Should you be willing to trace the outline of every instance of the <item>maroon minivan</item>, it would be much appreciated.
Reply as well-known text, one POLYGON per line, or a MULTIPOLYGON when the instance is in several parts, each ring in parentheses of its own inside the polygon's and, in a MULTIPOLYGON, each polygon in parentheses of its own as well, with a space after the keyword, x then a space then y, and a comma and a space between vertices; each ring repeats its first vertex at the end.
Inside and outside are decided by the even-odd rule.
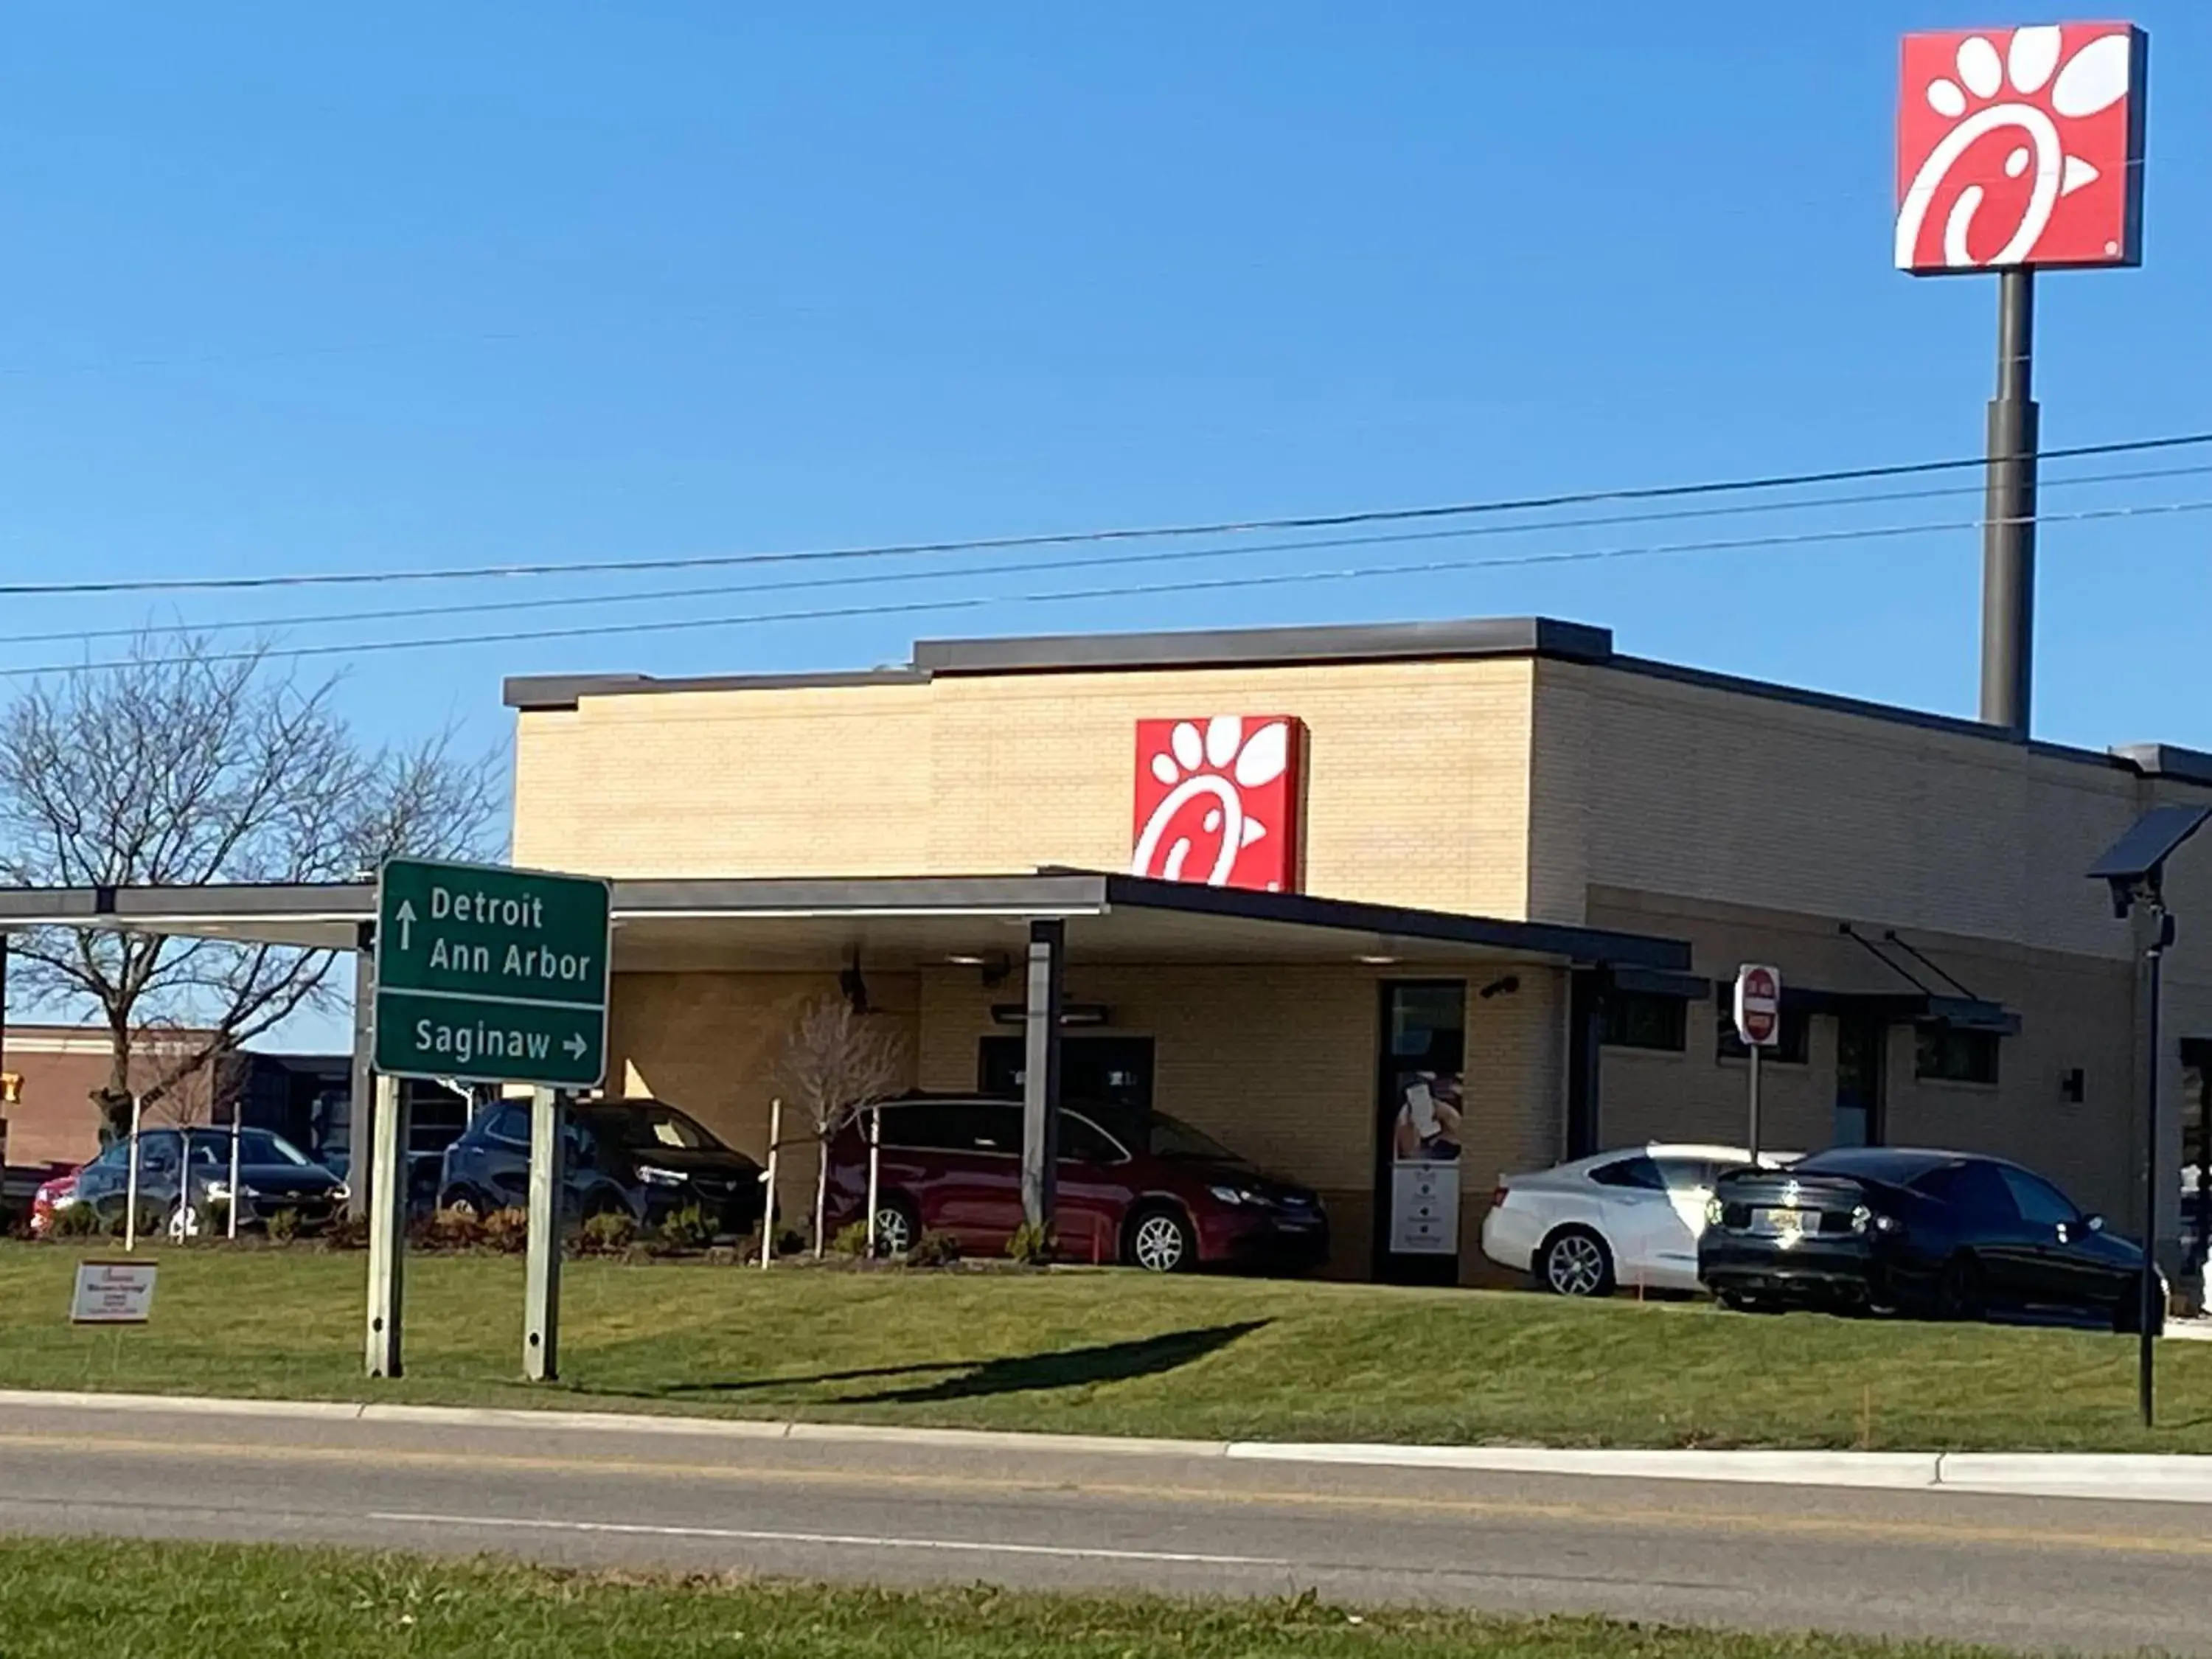
MULTIPOLYGON (((1328 1255, 1328 1223, 1312 1190, 1269 1176, 1195 1129, 1166 1115, 1084 1106, 1062 1109, 1055 1230, 1061 1261, 1131 1265, 1161 1273, 1216 1266, 1295 1272, 1317 1267, 1328 1255)), ((880 1249, 903 1251, 925 1231, 948 1234, 969 1255, 1000 1255, 1022 1221, 1019 1171, 1024 1117, 1019 1102, 973 1096, 920 1096, 883 1103, 876 1223, 880 1249)), ((865 1218, 868 1156, 863 1127, 849 1125, 832 1143, 829 1201, 833 1229, 865 1218)))

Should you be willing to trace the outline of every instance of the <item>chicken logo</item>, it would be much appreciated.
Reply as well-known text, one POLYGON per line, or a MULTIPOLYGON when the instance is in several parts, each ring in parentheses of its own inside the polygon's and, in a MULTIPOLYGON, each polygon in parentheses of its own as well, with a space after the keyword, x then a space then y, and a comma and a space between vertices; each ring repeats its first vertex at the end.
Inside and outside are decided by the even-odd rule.
POLYGON ((1294 891, 1297 885, 1297 823, 1304 729, 1291 717, 1218 715, 1209 718, 1138 721, 1133 873, 1159 878, 1268 891, 1294 891))
POLYGON ((2069 24, 1911 35, 1903 40, 1894 255, 1898 268, 1923 274, 1990 268, 2132 265, 2139 263, 2147 36, 2123 23, 2069 24))

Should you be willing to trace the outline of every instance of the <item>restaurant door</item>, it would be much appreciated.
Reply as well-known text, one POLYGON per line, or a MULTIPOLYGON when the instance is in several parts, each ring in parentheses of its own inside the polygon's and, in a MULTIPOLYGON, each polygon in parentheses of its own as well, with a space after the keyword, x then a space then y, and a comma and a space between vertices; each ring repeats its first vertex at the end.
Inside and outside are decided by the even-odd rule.
POLYGON ((1464 980, 1389 981, 1382 985, 1376 1116, 1374 1256, 1377 1279, 1399 1283, 1453 1284, 1458 1278, 1462 1135, 1467 988, 1464 980))

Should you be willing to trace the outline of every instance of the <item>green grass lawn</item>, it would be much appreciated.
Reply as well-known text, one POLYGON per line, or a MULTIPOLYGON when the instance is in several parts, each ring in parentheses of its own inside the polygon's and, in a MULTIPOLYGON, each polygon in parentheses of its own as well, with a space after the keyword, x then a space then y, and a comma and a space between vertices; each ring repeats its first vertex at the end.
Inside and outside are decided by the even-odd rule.
POLYGON ((536 1389, 520 1381, 522 1266, 515 1257, 416 1256, 408 1263, 406 1378, 373 1385, 361 1376, 364 1257, 309 1250, 164 1250, 152 1324, 138 1329, 72 1328, 66 1321, 75 1249, 0 1245, 0 1388, 179 1392, 564 1407, 1176 1437, 1665 1446, 2212 1450, 2212 1343, 2160 1345, 2163 1427, 2146 1435, 2134 1422, 2134 1340, 2082 1332, 1729 1315, 1704 1304, 1577 1304, 1534 1296, 1084 1271, 1034 1274, 830 1271, 578 1261, 566 1268, 562 1382, 536 1389))
POLYGON ((732 1581, 664 1581, 331 1552, 137 1543, 0 1540, 0 1651, 12 1659, 83 1659, 93 1653, 143 1659, 287 1659, 403 1655, 416 1659, 491 1659, 587 1654, 607 1659, 691 1659, 692 1656, 775 1655, 777 1659, 1129 1659, 1164 1652, 1194 1659, 1284 1654, 1314 1659, 1769 1659, 1778 1656, 1962 1656, 1968 1649, 1894 1645, 1833 1637, 1771 1638, 1657 1629, 1588 1620, 1503 1620, 1442 1612, 1352 1613, 1304 1599, 1269 1603, 1187 1603, 1130 1596, 1053 1597, 975 1589, 914 1594, 732 1581))

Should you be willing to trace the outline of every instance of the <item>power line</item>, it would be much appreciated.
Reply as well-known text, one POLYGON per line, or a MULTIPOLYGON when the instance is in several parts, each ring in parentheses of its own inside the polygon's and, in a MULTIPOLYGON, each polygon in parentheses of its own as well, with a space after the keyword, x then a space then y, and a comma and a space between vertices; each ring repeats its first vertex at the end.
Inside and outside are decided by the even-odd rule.
MULTIPOLYGON (((266 575, 102 580, 0 585, 0 596, 18 597, 270 589, 681 569, 883 558, 959 551, 1002 551, 1137 540, 1191 539, 1553 510, 1559 507, 1676 499, 1918 476, 1988 465, 1986 455, 1966 458, 1668 485, 1594 490, 1442 505, 1212 522, 799 550, 374 571, 314 572, 266 575)), ((2212 431, 2039 451, 2043 462, 2212 445, 2212 431)))
MULTIPOLYGON (((1276 572, 1157 583, 1020 593, 983 593, 910 601, 707 617, 690 617, 643 622, 276 648, 0 669, 0 679, 200 662, 246 661, 268 657, 292 659, 535 641, 665 633, 702 629, 953 611, 990 607, 1279 586, 1477 570, 1612 561, 1694 552, 1743 550, 1887 539, 1981 528, 1981 519, 1724 539, 1296 572, 1276 572)), ((2044 525, 2178 515, 2212 510, 2212 499, 2094 509, 2038 516, 2044 525)))
MULTIPOLYGON (((1983 485, 1972 484, 1821 495, 1784 502, 1756 502, 1553 520, 1533 524, 1462 526, 1443 529, 1278 542, 1237 543, 1218 547, 1132 552, 1037 562, 991 564, 646 589, 616 593, 554 596, 86 629, 52 629, 0 635, 0 647, 83 640, 138 638, 314 627, 472 615, 500 614, 794 591, 1200 562, 1264 554, 1405 544, 1773 514, 1980 495, 1983 485)), ((2212 475, 2212 462, 2195 465, 2101 473, 2045 481, 2044 489, 2212 475)))

